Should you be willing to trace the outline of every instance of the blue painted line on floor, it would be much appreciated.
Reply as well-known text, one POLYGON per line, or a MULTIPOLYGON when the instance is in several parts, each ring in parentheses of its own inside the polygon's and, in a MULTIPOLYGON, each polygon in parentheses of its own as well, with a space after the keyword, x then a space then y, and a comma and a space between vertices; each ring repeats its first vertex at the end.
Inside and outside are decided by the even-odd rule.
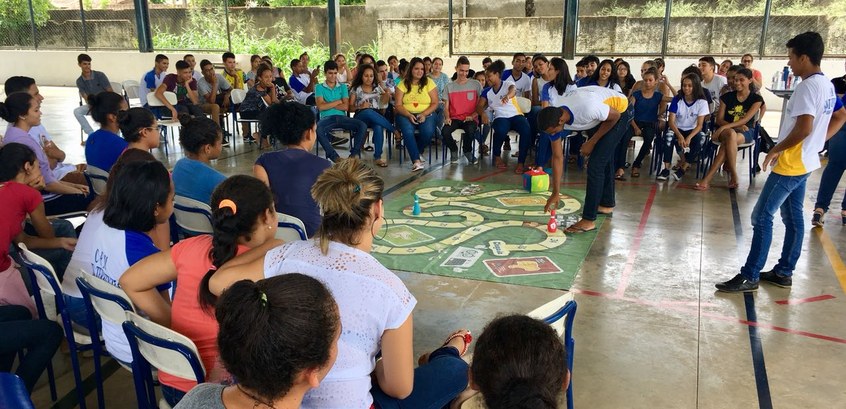
MULTIPOLYGON (((772 409, 773 407, 768 380, 762 343, 758 333, 757 322, 757 316, 755 308, 754 297, 752 293, 746 292, 744 296, 746 315, 746 319, 750 324, 746 326, 748 328, 752 358, 759 404, 759 408, 764 409, 772 409)), ((739 209, 737 198, 736 189, 731 189, 730 194, 733 218, 737 243, 741 243, 743 238, 743 234, 739 209)), ((738 246, 739 250, 743 246, 738 246)), ((746 254, 741 254, 742 258, 746 254)))
POLYGON ((439 165, 434 165, 426 169, 407 178, 388 188, 383 191, 383 198, 391 194, 405 186, 409 184, 422 178, 423 176, 440 169, 444 167, 444 164, 437 164, 439 165))

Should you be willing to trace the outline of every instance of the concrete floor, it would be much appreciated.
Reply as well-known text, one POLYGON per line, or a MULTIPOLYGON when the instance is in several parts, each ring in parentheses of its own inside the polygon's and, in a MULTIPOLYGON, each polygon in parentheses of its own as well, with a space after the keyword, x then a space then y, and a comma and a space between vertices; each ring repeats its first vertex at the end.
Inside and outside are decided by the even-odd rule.
MULTIPOLYGON (((807 232, 792 291, 765 285, 754 296, 716 294, 713 284, 734 276, 744 261, 751 238, 750 215, 766 175, 759 175, 750 186, 744 170, 748 159, 740 159, 741 181, 735 196, 739 223, 733 221, 733 195, 725 188, 726 180, 718 176, 709 192, 691 190, 694 175, 688 175, 681 183, 656 184, 645 172, 640 178, 618 183, 616 211, 603 225, 572 289, 579 306, 575 327, 576 351, 573 377, 576 407, 588 408, 846 408, 846 366, 846 326, 842 317, 846 307, 846 269, 841 258, 846 252, 846 229, 833 212, 825 228, 807 232)), ((401 278, 420 302, 415 311, 415 350, 419 353, 437 346, 446 334, 462 326, 478 332, 490 318, 506 313, 526 313, 562 294, 558 291, 399 272, 401 278)), ((46 87, 41 90, 46 99, 42 108, 46 127, 72 163, 82 162, 85 156, 79 142, 79 128, 69 111, 78 104, 75 89, 46 87)), ((396 156, 387 169, 376 168, 390 187, 411 178, 415 179, 399 191, 413 189, 418 182, 435 178, 457 180, 481 179, 490 182, 519 184, 512 171, 498 172, 489 165, 433 165, 426 173, 413 175, 406 164, 400 168, 396 156)), ((119 368, 106 382, 107 407, 134 407, 134 390, 129 372, 119 368)), ((259 152, 240 143, 226 150, 215 166, 227 175, 249 172, 259 152)), ((820 170, 809 181, 805 206, 809 219, 820 178, 820 170)), ((778 257, 784 230, 777 221, 768 269, 778 257)), ((169 156, 161 149, 154 153, 170 167, 182 154, 172 144, 169 156)), ((51 406, 45 384, 32 396, 38 408, 51 406)), ((73 380, 67 372, 59 378, 59 397, 72 391, 73 380)), ((584 172, 571 168, 563 183, 584 185, 584 172)), ((780 113, 770 110, 763 124, 775 134, 780 113)), ((67 368, 68 354, 56 354, 57 367, 67 368)), ((91 374, 90 360, 84 359, 83 375, 91 374)), ((86 401, 93 406, 96 401, 92 392, 86 401)), ((843 195, 842 187, 835 195, 835 204, 843 195)))

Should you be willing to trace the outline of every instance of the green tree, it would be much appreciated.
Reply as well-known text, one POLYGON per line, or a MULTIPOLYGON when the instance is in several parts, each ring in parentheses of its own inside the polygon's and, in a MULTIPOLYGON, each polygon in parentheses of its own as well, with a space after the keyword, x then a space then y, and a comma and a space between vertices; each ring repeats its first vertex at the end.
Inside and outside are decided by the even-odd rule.
MULTIPOLYGON (((28 28, 30 25, 30 19, 29 4, 28 0, 3 0, 0 4, 0 30, 5 31, 7 30, 12 31, 28 28)), ((40 27, 44 25, 49 19, 49 10, 51 6, 49 0, 32 0, 35 24, 40 27)))

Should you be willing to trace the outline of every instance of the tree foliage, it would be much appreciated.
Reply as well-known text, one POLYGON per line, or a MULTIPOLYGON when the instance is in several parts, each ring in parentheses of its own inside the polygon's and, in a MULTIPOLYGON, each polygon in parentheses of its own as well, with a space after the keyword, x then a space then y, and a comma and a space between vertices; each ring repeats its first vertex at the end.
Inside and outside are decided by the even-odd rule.
MULTIPOLYGON (((0 30, 4 31, 8 30, 12 31, 30 27, 30 12, 28 0, 2 0, 0 3, 0 30)), ((49 0, 32 0, 35 24, 40 27, 44 25, 49 19, 49 10, 51 6, 49 0)))

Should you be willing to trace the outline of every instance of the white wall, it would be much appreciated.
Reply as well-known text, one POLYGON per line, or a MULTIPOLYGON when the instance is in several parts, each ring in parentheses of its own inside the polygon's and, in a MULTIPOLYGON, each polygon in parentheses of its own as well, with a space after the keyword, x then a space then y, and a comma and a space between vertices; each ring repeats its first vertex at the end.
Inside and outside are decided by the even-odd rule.
MULTIPOLYGON (((0 78, 4 79, 14 75, 27 75, 35 78, 39 84, 50 86, 75 86, 75 80, 80 74, 76 61, 79 51, 32 51, 0 50, 0 74, 0 78)), ((105 73, 111 81, 119 82, 130 79, 138 81, 145 72, 152 69, 156 53, 101 51, 91 51, 87 53, 92 57, 94 69, 105 73)), ((786 59, 759 60, 754 63, 755 68, 762 72, 765 87, 769 86, 773 73, 781 70, 786 63, 786 59)), ((677 80, 685 67, 697 63, 697 58, 685 58, 681 59, 667 59, 666 73, 669 78, 677 80)), ((844 71, 844 61, 839 59, 824 59, 822 69, 829 77, 842 75, 844 71)), ((765 90, 764 96, 770 110, 781 110, 781 99, 765 90)), ((204 58, 216 63, 221 62, 220 54, 193 53, 198 63, 204 58)), ((637 79, 640 63, 648 57, 627 57, 637 79)), ((249 68, 249 55, 237 55, 237 62, 242 69, 249 68)), ((445 58, 445 72, 451 75, 457 57, 445 58)), ((165 53, 170 59, 172 72, 176 60, 181 59, 185 53, 165 53)), ((471 57, 470 61, 473 68, 480 68, 482 57, 471 57)), ((492 58, 502 58, 509 67, 511 56, 492 56, 492 58)), ((570 70, 575 71, 575 61, 567 60, 570 70)), ((736 63, 740 60, 740 56, 733 58, 736 63)), ((285 73, 289 73, 288 66, 284 66, 285 73)))

